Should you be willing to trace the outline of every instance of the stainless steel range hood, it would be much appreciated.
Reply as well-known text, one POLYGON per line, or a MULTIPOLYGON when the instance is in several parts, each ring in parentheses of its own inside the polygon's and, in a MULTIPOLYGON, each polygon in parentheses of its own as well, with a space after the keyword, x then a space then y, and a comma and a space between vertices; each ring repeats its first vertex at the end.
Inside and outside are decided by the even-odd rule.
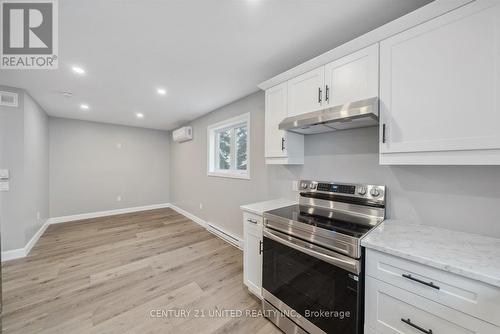
POLYGON ((337 106, 332 107, 322 110, 286 118, 279 124, 279 129, 286 130, 303 134, 313 134, 339 130, 375 126, 378 124, 379 102, 377 97, 371 98, 337 106))

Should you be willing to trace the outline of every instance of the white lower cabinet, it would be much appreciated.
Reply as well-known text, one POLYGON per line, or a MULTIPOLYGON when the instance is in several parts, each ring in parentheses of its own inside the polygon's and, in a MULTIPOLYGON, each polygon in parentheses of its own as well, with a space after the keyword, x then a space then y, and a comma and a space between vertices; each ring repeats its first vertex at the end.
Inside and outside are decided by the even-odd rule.
POLYGON ((261 288, 262 286, 262 251, 263 231, 262 216, 257 215, 250 213, 244 212, 244 260, 243 266, 244 278, 244 284, 248 287, 249 291, 256 295, 257 297, 262 298, 261 288))
POLYGON ((366 274, 371 277, 408 291, 438 303, 494 324, 500 327, 500 288, 428 266, 377 251, 368 250, 366 261, 366 274))
POLYGON ((473 333, 482 334, 500 334, 500 328, 491 324, 429 300, 425 298, 370 277, 366 278, 366 308, 365 325, 372 328, 379 334, 393 333, 404 334, 426 333, 431 334, 469 334, 473 333))
POLYGON ((390 334, 415 334, 419 333, 436 334, 500 334, 498 322, 493 315, 498 309, 500 301, 499 289, 495 287, 447 272, 373 250, 368 249, 366 260, 365 301, 365 333, 390 334))

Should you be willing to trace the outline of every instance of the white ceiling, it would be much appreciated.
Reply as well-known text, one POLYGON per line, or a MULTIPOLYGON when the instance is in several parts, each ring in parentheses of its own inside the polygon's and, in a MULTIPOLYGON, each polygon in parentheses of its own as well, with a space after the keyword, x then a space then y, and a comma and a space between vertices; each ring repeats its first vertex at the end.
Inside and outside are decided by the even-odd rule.
POLYGON ((59 70, 0 70, 0 84, 26 89, 50 115, 55 116, 169 130, 222 106, 258 90, 257 84, 269 78, 415 9, 429 2, 429 0, 118 0, 59 0, 59 70), (86 75, 79 76, 70 70, 76 64, 86 69, 86 75), (159 96, 155 90, 159 86, 167 88, 166 96, 159 96), (64 97, 59 91, 73 92, 73 98, 64 97), (83 102, 91 108, 83 112, 79 107, 83 102), (135 117, 138 111, 146 116, 140 120, 135 117))

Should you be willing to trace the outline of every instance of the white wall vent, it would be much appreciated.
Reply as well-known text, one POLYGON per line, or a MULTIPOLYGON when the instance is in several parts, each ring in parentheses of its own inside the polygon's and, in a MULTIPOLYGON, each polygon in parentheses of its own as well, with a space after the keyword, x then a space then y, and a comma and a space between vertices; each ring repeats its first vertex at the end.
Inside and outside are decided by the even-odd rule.
POLYGON ((19 105, 19 98, 17 93, 2 91, 0 91, 0 106, 14 107, 18 107, 19 105))
POLYGON ((187 141, 192 140, 193 136, 192 127, 190 126, 186 126, 173 131, 172 135, 175 142, 179 142, 179 143, 187 141))

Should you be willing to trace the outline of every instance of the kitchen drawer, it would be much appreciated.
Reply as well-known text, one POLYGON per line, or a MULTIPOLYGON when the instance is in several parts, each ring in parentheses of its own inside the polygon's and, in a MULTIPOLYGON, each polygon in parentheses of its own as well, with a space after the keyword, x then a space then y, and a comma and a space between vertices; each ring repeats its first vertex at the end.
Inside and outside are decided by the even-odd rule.
POLYGON ((500 326, 500 288, 496 287, 461 276, 380 252, 368 249, 366 256, 366 271, 367 275, 396 286, 478 318, 500 326), (424 283, 432 283, 435 287, 429 286, 424 283), (411 278, 402 276, 411 274, 411 278))
POLYGON ((248 223, 262 226, 263 224, 263 217, 252 213, 247 212, 243 212, 244 223, 248 223))
POLYGON ((379 334, 420 334, 424 333, 433 334, 496 334, 500 333, 500 328, 488 323, 417 295, 371 277, 366 277, 365 323, 365 327, 372 328, 379 334))

